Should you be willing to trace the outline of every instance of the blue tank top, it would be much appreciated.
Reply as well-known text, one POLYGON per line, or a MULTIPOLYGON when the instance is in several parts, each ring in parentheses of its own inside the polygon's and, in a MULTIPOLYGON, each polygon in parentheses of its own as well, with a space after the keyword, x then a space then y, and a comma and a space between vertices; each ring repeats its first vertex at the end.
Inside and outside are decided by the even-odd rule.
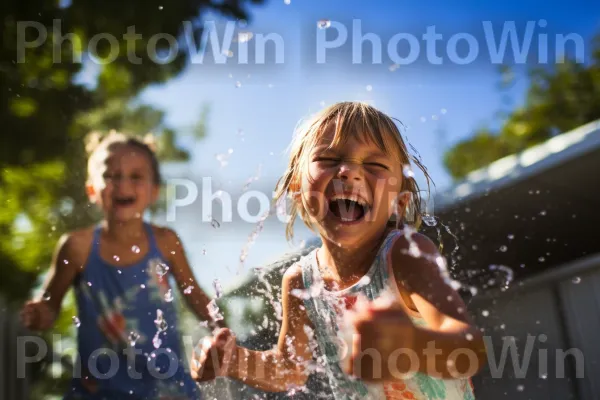
MULTIPOLYGON (((473 388, 469 379, 449 380, 437 379, 418 372, 412 378, 383 384, 368 384, 344 373, 340 363, 340 347, 343 342, 343 334, 339 325, 342 310, 360 293, 370 300, 378 298, 387 288, 400 297, 391 267, 391 249, 396 239, 404 235, 403 231, 394 230, 389 233, 381 245, 374 261, 366 275, 354 285, 341 291, 330 291, 325 289, 317 261, 317 248, 299 260, 302 272, 304 286, 308 292, 313 292, 310 297, 303 299, 307 314, 314 327, 314 338, 316 342, 317 360, 324 368, 335 400, 388 400, 403 399, 426 400, 475 400, 473 388)), ((415 325, 426 326, 426 321, 421 317, 410 317, 415 325)))
POLYGON ((99 227, 94 231, 92 247, 84 269, 77 278, 74 285, 79 320, 77 336, 79 363, 76 367, 71 386, 63 399, 117 400, 193 399, 201 399, 198 387, 189 374, 178 329, 177 313, 170 290, 168 267, 165 258, 158 249, 151 226, 144 224, 150 247, 145 257, 138 263, 124 267, 117 267, 102 259, 99 251, 101 231, 99 227))

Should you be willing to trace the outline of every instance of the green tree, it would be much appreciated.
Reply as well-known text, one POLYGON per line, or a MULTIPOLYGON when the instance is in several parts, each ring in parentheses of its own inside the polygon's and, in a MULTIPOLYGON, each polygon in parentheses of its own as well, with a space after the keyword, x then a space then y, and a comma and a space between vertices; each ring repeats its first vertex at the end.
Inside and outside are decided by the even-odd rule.
MULTIPOLYGON (((4 131, 0 153, 0 294, 16 307, 25 300, 47 270, 56 241, 62 233, 91 222, 95 216, 85 197, 83 186, 86 177, 84 137, 91 131, 115 129, 139 135, 151 132, 156 136, 161 160, 183 161, 190 155, 177 144, 182 134, 192 135, 164 124, 164 112, 136 101, 136 96, 147 86, 166 82, 183 71, 192 52, 185 48, 187 40, 178 40, 180 50, 175 58, 167 63, 155 62, 154 54, 164 58, 169 50, 167 40, 152 41, 156 34, 170 35, 182 39, 185 20, 198 47, 202 31, 201 17, 210 11, 232 19, 249 20, 246 6, 263 0, 184 0, 173 2, 158 0, 85 0, 59 1, 21 0, 3 2, 0 8, 1 29, 3 45, 0 49, 0 122, 4 131), (82 84, 81 73, 90 67, 98 74, 89 85, 82 84), (87 46, 96 35, 112 36, 116 42, 98 40, 96 49, 87 46), (133 40, 126 37, 132 26, 138 38, 133 40), (156 47, 156 52, 148 51, 148 45, 156 47)), ((55 330, 60 333, 69 332, 73 307, 66 298, 66 307, 55 330)), ((205 135, 206 124, 201 115, 195 138, 205 135)), ((63 391, 59 379, 47 387, 57 386, 57 392, 63 391)), ((50 394, 50 389, 43 388, 44 394, 50 394)))
MULTIPOLYGON (((530 85, 524 106, 508 112, 500 128, 496 131, 485 128, 477 130, 473 136, 457 143, 444 155, 444 165, 454 179, 462 179, 470 172, 483 167, 505 156, 519 152, 545 141, 554 136, 600 118, 600 34, 593 39, 593 48, 590 63, 582 64, 566 57, 563 62, 547 68, 534 68, 529 71, 530 85)), ((502 69, 502 89, 510 85, 513 77, 510 69, 502 69)))

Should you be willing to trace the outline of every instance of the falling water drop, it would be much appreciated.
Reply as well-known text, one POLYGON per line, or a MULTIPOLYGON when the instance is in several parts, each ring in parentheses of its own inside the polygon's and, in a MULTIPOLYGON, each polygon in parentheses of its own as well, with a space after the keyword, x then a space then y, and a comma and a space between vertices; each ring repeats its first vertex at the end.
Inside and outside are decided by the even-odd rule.
POLYGON ((482 312, 482 316, 487 317, 489 316, 489 311, 487 310, 483 310, 482 312))
POLYGON ((578 277, 574 277, 572 280, 573 283, 575 284, 579 284, 581 282, 581 278, 577 276, 578 277))
POLYGON ((140 253, 141 250, 140 249, 137 245, 135 245, 131 247, 132 252, 133 252, 137 254, 140 253))
POLYGON ((223 289, 218 279, 216 279, 213 281, 213 285, 216 293, 216 297, 217 299, 221 297, 223 293, 223 289))
POLYGON ((169 290, 165 293, 164 298, 166 302, 172 302, 173 300, 173 296, 172 291, 171 289, 167 289, 169 290))
POLYGON ((317 22, 318 29, 326 29, 330 27, 331 25, 331 21, 327 19, 322 19, 317 22))
POLYGON ((164 318, 162 310, 158 309, 157 310, 157 316, 155 321, 155 325, 158 331, 159 332, 163 332, 167 330, 168 326, 167 322, 164 318))
POLYGON ((77 316, 73 316, 72 319, 75 326, 78 327, 82 324, 81 323, 78 317, 77 316))
POLYGON ((184 294, 186 294, 187 295, 191 293, 194 287, 193 286, 189 286, 185 289, 184 290, 184 294))
POLYGON ((43 293, 42 298, 43 301, 48 301, 52 298, 51 297, 50 293, 46 291, 46 292, 43 293))
POLYGON ((240 81, 236 81, 235 86, 236 88, 240 88, 242 85, 240 81))
POLYGON ((499 250, 502 252, 506 252, 508 248, 506 247, 508 246, 502 245, 499 250))
POLYGON ((215 219, 213 218, 211 222, 212 227, 216 229, 220 227, 220 223, 215 219))
POLYGON ((403 173, 404 177, 409 178, 414 178, 414 173, 410 165, 408 164, 407 164, 403 166, 403 173))
POLYGON ((131 346, 134 347, 137 341, 140 337, 140 335, 133 331, 132 330, 129 334, 128 339, 131 346))

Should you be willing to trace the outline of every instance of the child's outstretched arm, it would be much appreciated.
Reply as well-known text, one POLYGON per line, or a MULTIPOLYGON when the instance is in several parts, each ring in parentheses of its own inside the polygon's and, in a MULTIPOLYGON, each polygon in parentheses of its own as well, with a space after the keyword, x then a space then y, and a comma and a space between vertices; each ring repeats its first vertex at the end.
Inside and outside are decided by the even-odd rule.
MULTIPOLYGON (((403 302, 418 313, 427 322, 427 327, 415 326, 411 321, 405 309, 397 304, 391 307, 376 308, 361 315, 356 322, 357 332, 364 334, 361 349, 369 348, 372 341, 381 354, 385 371, 376 380, 392 380, 401 374, 419 372, 441 379, 467 378, 477 373, 487 361, 483 335, 473 323, 468 315, 466 306, 457 292, 445 281, 435 260, 439 255, 435 245, 424 235, 413 233, 411 240, 418 245, 421 256, 415 257, 407 252, 411 243, 404 236, 397 239, 392 250, 392 264, 398 288, 410 298, 403 302), (395 376, 388 368, 393 359, 395 376), (408 350, 413 358, 407 357, 401 352, 408 350)), ((362 379, 373 380, 368 375, 362 379)))
MULTIPOLYGON (((211 319, 207 306, 211 300, 209 296, 201 289, 195 278, 190 266, 183 246, 178 236, 173 230, 166 228, 162 228, 161 237, 161 246, 164 254, 169 260, 172 274, 175 279, 178 288, 180 292, 185 299, 187 304, 197 317, 202 320, 210 321, 211 319), (191 287, 191 290, 185 290, 191 287)), ((217 321, 216 324, 220 327, 225 327, 224 321, 217 321)))
POLYGON ((42 295, 37 299, 27 302, 24 306, 21 312, 21 319, 24 326, 29 329, 37 331, 44 331, 52 328, 61 308, 63 298, 79 271, 83 267, 85 249, 89 249, 89 244, 85 240, 85 233, 80 232, 65 234, 59 239, 52 258, 51 267, 43 287, 42 295))
POLYGON ((309 341, 304 326, 308 324, 308 319, 305 312, 301 310, 302 300, 295 296, 291 295, 292 290, 297 289, 302 290, 301 269, 297 266, 292 266, 284 275, 282 282, 282 323, 278 345, 270 351, 252 351, 236 345, 230 341, 230 345, 226 346, 227 338, 233 338, 231 332, 221 332, 214 338, 209 339, 203 346, 201 354, 193 353, 191 369, 193 378, 199 381, 211 380, 216 376, 228 376, 260 390, 272 392, 283 392, 294 386, 303 386, 306 382, 308 375, 306 368, 307 363, 311 362, 313 357, 309 345, 309 341))

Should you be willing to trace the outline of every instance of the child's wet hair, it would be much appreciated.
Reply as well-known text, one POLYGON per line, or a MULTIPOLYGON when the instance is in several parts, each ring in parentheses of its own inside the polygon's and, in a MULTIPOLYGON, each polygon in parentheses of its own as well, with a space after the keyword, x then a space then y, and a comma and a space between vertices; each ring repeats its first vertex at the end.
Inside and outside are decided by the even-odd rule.
POLYGON ((100 134, 95 132, 91 133, 86 139, 86 150, 88 154, 88 176, 91 176, 96 168, 105 161, 106 155, 120 146, 129 146, 141 152, 147 156, 150 163, 153 175, 153 182, 157 185, 161 185, 162 181, 158 159, 154 149, 155 145, 151 135, 146 135, 143 139, 133 136, 126 135, 112 130, 104 137, 100 134))
MULTIPOLYGON (((292 196, 300 191, 302 174, 307 171, 310 153, 325 133, 331 122, 336 124, 330 148, 343 145, 351 136, 361 141, 374 143, 381 150, 387 154, 394 154, 402 167, 412 163, 423 172, 427 185, 427 195, 429 192, 431 179, 426 169, 418 159, 410 154, 402 138, 401 132, 392 118, 370 105, 360 102, 340 102, 326 108, 308 120, 296 130, 295 136, 290 148, 290 156, 287 168, 284 174, 277 183, 274 200, 278 201, 285 196, 292 196)), ((421 192, 415 178, 403 176, 401 192, 410 192, 411 196, 403 222, 413 223, 417 228, 420 224, 422 212, 421 192)), ((286 237, 289 241, 293 236, 293 225, 298 214, 305 224, 312 229, 308 213, 297 201, 292 200, 289 209, 291 219, 286 228, 286 237)), ((396 225, 396 220, 389 223, 396 225)))

